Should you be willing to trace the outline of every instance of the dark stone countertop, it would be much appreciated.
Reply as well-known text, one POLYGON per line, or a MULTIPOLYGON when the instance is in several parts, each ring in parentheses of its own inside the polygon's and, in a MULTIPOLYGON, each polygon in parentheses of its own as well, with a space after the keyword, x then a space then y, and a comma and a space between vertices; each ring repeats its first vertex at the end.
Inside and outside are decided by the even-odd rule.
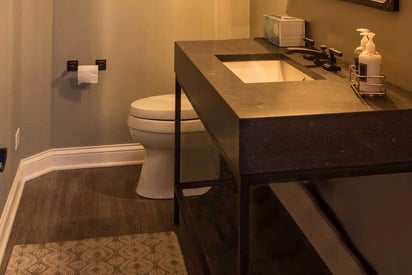
MULTIPOLYGON (((321 68, 312 68, 312 70, 326 79, 321 80, 298 82, 244 83, 225 67, 216 55, 261 54, 282 53, 283 49, 277 47, 261 39, 240 39, 238 40, 204 41, 184 41, 175 43, 175 70, 178 81, 234 172, 239 175, 282 174, 284 178, 305 178, 315 176, 328 175, 328 171, 340 171, 329 175, 338 176, 352 170, 374 173, 408 170, 412 162, 412 93, 393 87, 389 87, 384 97, 359 98, 352 90, 344 71, 338 74, 325 71, 321 68)), ((299 54, 293 54, 290 58, 309 65, 299 54)))

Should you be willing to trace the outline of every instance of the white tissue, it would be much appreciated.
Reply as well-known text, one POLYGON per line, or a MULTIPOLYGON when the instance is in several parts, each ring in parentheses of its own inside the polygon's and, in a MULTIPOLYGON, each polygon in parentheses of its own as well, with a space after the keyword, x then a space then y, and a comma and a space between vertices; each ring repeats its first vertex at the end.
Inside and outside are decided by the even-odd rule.
POLYGON ((84 83, 98 83, 98 65, 80 65, 79 64, 77 73, 78 85, 80 85, 84 83))

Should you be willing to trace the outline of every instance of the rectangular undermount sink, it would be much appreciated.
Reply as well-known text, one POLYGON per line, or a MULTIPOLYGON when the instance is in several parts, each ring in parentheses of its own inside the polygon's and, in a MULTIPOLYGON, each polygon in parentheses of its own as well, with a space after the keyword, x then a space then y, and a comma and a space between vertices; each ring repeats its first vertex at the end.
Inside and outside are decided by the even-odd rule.
POLYGON ((283 55, 279 54, 270 54, 268 55, 235 55, 231 56, 227 55, 221 55, 217 56, 227 68, 245 83, 257 83, 278 82, 301 81, 310 81, 319 79, 323 79, 323 78, 283 55))

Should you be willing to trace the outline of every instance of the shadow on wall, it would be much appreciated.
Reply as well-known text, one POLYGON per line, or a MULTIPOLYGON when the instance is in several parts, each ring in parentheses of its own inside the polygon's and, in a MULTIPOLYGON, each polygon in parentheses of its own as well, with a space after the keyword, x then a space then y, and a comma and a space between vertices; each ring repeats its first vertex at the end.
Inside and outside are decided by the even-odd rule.
POLYGON ((58 96, 63 99, 69 101, 81 103, 82 99, 82 94, 87 91, 91 89, 92 84, 84 84, 78 85, 77 78, 77 72, 68 72, 66 71, 61 74, 62 75, 54 80, 52 85, 54 90, 58 91, 58 96))
POLYGON ((385 175, 356 177, 351 178, 333 179, 316 184, 319 192, 324 201, 328 204, 352 241, 370 264, 374 267, 379 274, 412 274, 412 266, 410 260, 412 241, 412 237, 410 233, 412 226, 412 221, 409 217, 412 199, 412 173, 402 173, 385 175))

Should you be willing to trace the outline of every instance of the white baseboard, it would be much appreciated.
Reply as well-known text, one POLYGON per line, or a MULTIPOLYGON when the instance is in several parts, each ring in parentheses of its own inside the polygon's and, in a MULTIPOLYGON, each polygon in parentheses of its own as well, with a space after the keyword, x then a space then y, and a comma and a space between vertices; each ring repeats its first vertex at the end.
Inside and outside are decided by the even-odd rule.
POLYGON ((29 180, 53 171, 60 170, 100 167, 121 166, 141 164, 144 158, 144 153, 143 146, 136 144, 124 144, 120 145, 115 145, 99 146, 51 149, 22 160, 20 166, 24 167, 23 171, 24 182, 29 180))
POLYGON ((23 179, 23 170, 21 166, 19 166, 14 179, 4 208, 0 220, 0 263, 2 263, 5 251, 9 238, 13 224, 14 220, 19 204, 24 185, 23 179))
POLYGON ((25 182, 37 177, 48 173, 52 171, 74 169, 102 167, 135 165, 143 163, 144 155, 144 150, 142 145, 138 144, 122 144, 118 145, 97 146, 87 147, 63 148, 51 149, 21 160, 0 219, 0 263, 2 262, 9 237, 22 194, 25 182))

